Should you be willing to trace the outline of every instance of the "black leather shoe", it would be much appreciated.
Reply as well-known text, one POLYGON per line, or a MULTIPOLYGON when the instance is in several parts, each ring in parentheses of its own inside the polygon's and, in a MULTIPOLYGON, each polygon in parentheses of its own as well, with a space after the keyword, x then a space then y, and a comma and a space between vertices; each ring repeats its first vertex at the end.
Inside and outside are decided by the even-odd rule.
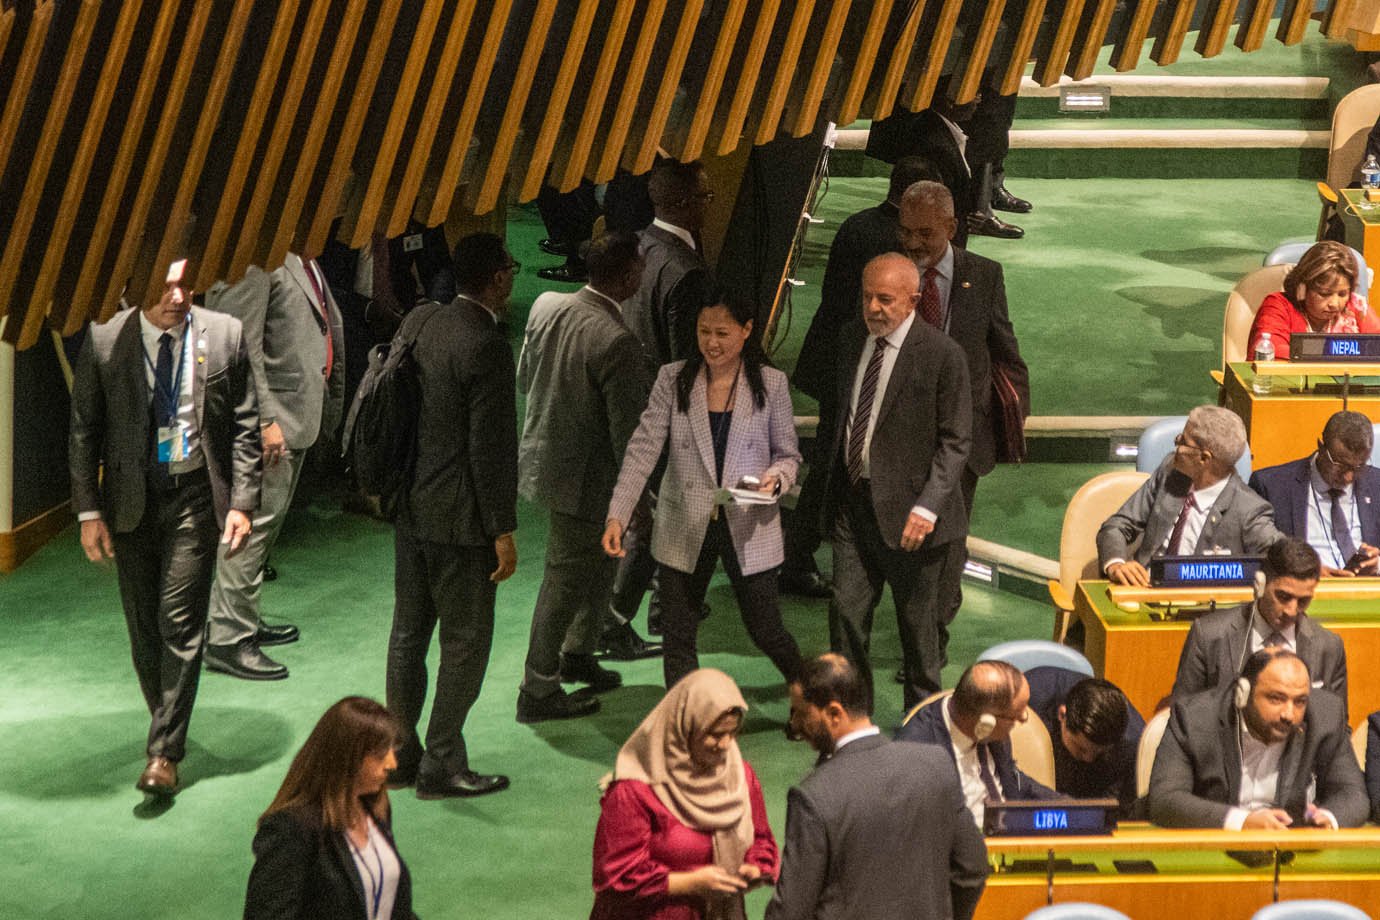
POLYGON ((832 593, 829 584, 818 571, 787 570, 783 568, 779 574, 778 579, 779 590, 784 593, 817 599, 828 599, 832 593))
POLYGON ((602 667, 595 659, 593 655, 574 655, 560 654, 560 678, 563 683, 585 683, 595 692, 604 692, 622 687, 622 677, 618 672, 602 667))
POLYGON ((517 706, 517 722, 524 724, 533 724, 550 720, 575 718, 593 714, 600 709, 600 700, 588 690, 582 690, 569 694, 562 690, 544 698, 536 698, 520 690, 517 706))
POLYGON ((574 253, 574 247, 569 243, 548 238, 539 241, 538 246, 545 253, 556 256, 568 256, 574 253))
POLYGON ((295 625, 285 624, 271 625, 261 622, 256 633, 255 639, 260 647, 289 644, 295 642, 300 638, 300 631, 295 625))
POLYGON ((204 654, 204 665, 210 670, 249 680, 278 680, 287 678, 289 674, 287 667, 275 661, 262 652, 256 640, 251 637, 232 645, 207 645, 204 654))
POLYGON ((991 206, 995 209, 1013 213, 1029 213, 1033 207, 1032 203, 1013 195, 1004 186, 999 184, 992 192, 991 206))
POLYGON ((277 569, 270 564, 265 563, 263 567, 263 580, 267 582, 277 580, 278 576, 277 569))
POLYGON ((179 785, 176 762, 161 756, 149 757, 146 767, 135 784, 137 790, 153 795, 167 797, 175 795, 179 789, 179 785))
MULTIPOLYGON (((662 643, 646 641, 640 637, 630 623, 625 623, 605 629, 599 640, 599 647, 604 657, 612 660, 631 661, 655 657, 662 655, 662 643)), ((565 676, 564 660, 562 666, 562 675, 565 676)))
POLYGON ((419 799, 432 800, 453 797, 473 797, 501 791, 509 787, 509 777, 500 774, 487 775, 468 770, 464 770, 450 776, 435 778, 425 775, 419 776, 416 781, 416 794, 419 799))
POLYGON ((587 272, 581 269, 573 268, 569 264, 539 269, 537 273, 538 277, 545 280, 566 283, 585 283, 588 279, 587 272))
POLYGON ((1005 222, 991 214, 973 213, 968 215, 967 221, 970 235, 981 235, 1009 239, 1018 239, 1024 237, 1024 229, 1005 222))

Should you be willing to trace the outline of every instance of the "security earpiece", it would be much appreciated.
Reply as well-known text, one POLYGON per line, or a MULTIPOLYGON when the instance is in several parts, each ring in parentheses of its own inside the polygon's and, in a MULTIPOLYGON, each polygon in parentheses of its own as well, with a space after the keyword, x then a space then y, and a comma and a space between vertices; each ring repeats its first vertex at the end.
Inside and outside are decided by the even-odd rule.
POLYGON ((995 716, 990 713, 983 713, 978 719, 974 728, 975 739, 980 742, 984 741, 993 734, 997 726, 997 720, 995 716))
POLYGON ((1235 690, 1234 699, 1235 707, 1239 710, 1244 710, 1249 702, 1251 688, 1250 681, 1243 677, 1237 679, 1235 690))

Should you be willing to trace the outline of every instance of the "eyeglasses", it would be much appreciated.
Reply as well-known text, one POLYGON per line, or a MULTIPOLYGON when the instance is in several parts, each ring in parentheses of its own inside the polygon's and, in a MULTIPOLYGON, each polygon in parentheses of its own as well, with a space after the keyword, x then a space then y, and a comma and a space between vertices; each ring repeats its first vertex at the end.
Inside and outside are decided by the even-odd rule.
POLYGON ((1336 468, 1338 472, 1345 474, 1355 474, 1359 472, 1367 466, 1369 462, 1364 462, 1357 464, 1349 464, 1343 463, 1335 459, 1331 454, 1329 449, 1324 445, 1320 443, 1319 448, 1330 464, 1336 468))
POLYGON ((1176 448, 1182 447, 1191 450, 1199 452, 1203 456, 1211 455, 1210 451, 1190 441, 1185 434, 1181 433, 1176 435, 1173 442, 1176 448))

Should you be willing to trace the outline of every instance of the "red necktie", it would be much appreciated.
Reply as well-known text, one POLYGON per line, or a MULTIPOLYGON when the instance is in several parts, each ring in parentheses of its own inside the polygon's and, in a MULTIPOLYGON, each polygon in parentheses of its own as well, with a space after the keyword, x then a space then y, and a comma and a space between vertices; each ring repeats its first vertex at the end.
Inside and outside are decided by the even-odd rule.
POLYGON ((943 310, 936 281, 938 274, 937 269, 931 267, 924 271, 920 305, 921 318, 931 326, 938 329, 942 328, 943 320, 943 310))
POLYGON ((1193 492, 1190 491, 1185 500, 1183 508, 1173 527, 1166 550, 1169 555, 1182 555, 1179 546, 1187 520, 1192 509, 1197 508, 1193 492))
POLYGON ((330 327, 330 317, 325 295, 325 286, 320 275, 320 269, 314 259, 307 259, 302 263, 311 282, 316 299, 316 305, 319 312, 325 337, 325 346, 326 354, 324 376, 329 378, 333 364, 333 344, 330 327))

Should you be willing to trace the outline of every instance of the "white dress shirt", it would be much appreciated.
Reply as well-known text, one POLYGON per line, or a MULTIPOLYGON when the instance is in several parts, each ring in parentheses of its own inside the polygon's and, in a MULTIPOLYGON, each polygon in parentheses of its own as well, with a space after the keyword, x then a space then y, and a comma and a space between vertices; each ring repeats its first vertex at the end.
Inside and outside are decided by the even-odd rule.
MULTIPOLYGON (((1276 631, 1264 619, 1259 612, 1258 607, 1254 607, 1254 612, 1252 616, 1252 626, 1249 640, 1251 654, 1265 647, 1268 640, 1276 631)), ((1297 653, 1297 622, 1277 632, 1283 641, 1282 646, 1293 652, 1297 653)))
MULTIPOLYGON (((1246 819, 1252 811, 1274 807, 1280 773, 1279 767, 1287 742, 1269 744, 1260 741, 1250 734, 1243 719, 1238 720, 1241 757, 1241 779, 1237 805, 1228 811, 1223 827, 1228 830, 1241 830, 1246 819)), ((1312 802, 1312 789, 1310 788, 1308 805, 1309 819, 1321 815, 1334 830, 1339 826, 1335 817, 1329 810, 1315 807, 1312 802)))
MULTIPOLYGON (((1332 528, 1332 498, 1329 493, 1332 487, 1323 480, 1316 466, 1317 458, 1316 453, 1309 467, 1311 486, 1306 521, 1306 540, 1318 553, 1324 566, 1335 568, 1344 568, 1348 560, 1342 558, 1332 528)), ((1354 483, 1348 483, 1342 490, 1338 502, 1348 522, 1353 546, 1359 548, 1362 543, 1361 527, 1355 499, 1354 483)))
POLYGON ((676 236, 686 243, 693 250, 697 249, 693 235, 687 230, 665 221, 659 218, 655 218, 652 222, 653 226, 657 227, 676 236))
MULTIPOLYGON (((946 699, 940 704, 948 732, 960 779, 966 807, 973 816, 978 828, 982 830, 985 813, 985 802, 988 796, 987 788, 982 778, 978 742, 961 731, 953 721, 950 710, 950 701, 946 699)), ((988 767, 998 791, 1004 794, 996 770, 994 759, 987 749, 988 767)))
POLYGON ((499 316, 484 303, 474 298, 464 294, 458 294, 457 298, 471 303, 479 307, 489 314, 495 325, 498 325, 501 321, 499 316))
POLYGON ((1205 488, 1192 490, 1195 506, 1190 509, 1183 528, 1179 547, 1169 547, 1167 537, 1164 548, 1169 555, 1192 555, 1207 519, 1207 515, 1228 484, 1229 476, 1205 488))
POLYGON ((869 725, 868 727, 851 732, 839 738, 834 744, 833 753, 835 754, 846 745, 854 741, 867 737, 880 734, 880 728, 874 725, 869 725))
POLYGON ((379 920, 392 917, 397 890, 401 877, 401 864, 393 848, 375 824, 372 818, 368 818, 368 838, 364 849, 358 849, 346 833, 346 841, 362 886, 365 904, 365 916, 370 920, 379 920))

